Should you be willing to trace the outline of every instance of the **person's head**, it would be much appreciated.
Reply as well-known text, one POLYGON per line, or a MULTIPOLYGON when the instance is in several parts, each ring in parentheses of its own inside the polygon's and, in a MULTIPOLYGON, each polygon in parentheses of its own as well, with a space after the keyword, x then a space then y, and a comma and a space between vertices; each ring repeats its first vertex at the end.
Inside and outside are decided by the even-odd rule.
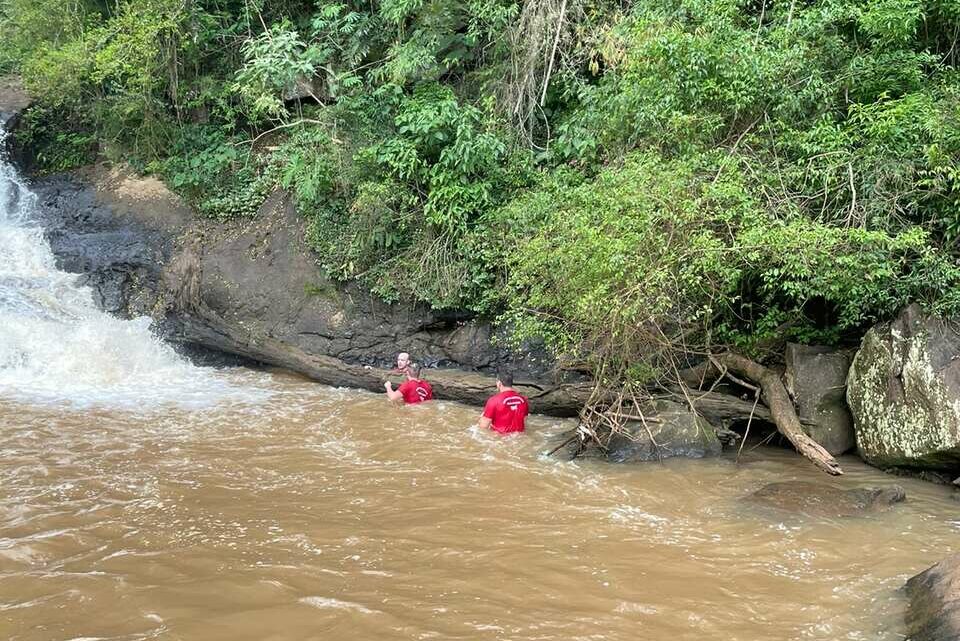
POLYGON ((403 370, 409 366, 410 362, 410 358, 409 353, 402 352, 397 355, 397 367, 399 370, 403 370))
POLYGON ((514 381, 512 372, 505 370, 500 370, 497 375, 497 387, 498 391, 502 391, 503 389, 512 388, 514 381))
POLYGON ((419 380, 421 375, 422 369, 421 365, 417 363, 409 363, 405 370, 407 378, 413 380, 419 380))

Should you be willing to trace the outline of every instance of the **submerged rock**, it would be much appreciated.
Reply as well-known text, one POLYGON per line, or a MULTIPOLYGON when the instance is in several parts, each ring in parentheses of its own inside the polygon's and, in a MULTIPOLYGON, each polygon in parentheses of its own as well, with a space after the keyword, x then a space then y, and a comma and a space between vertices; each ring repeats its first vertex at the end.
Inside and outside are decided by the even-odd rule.
POLYGON ((906 499, 906 492, 899 484, 880 488, 866 488, 844 489, 825 484, 801 481, 787 481, 768 484, 746 497, 745 500, 751 503, 781 510, 817 516, 836 517, 854 516, 886 510, 892 505, 906 499))
POLYGON ((855 440, 852 418, 846 403, 846 381, 851 359, 848 353, 823 347, 788 344, 785 353, 786 368, 785 381, 788 390, 795 403, 804 431, 833 455, 839 455, 855 447, 855 440))
POLYGON ((960 554, 955 554, 911 578, 906 585, 906 592, 909 599, 909 605, 905 616, 908 638, 912 641, 954 641, 960 638, 960 554))
POLYGON ((690 411, 686 405, 666 400, 657 400, 653 405, 654 410, 645 425, 639 421, 627 422, 625 433, 612 435, 608 446, 607 459, 613 462, 634 462, 653 461, 675 457, 699 458, 720 455, 722 447, 714 429, 706 420, 690 411))
POLYGON ((904 310, 893 322, 878 325, 867 332, 850 368, 847 393, 848 403, 853 414, 858 450, 863 459, 876 466, 950 470, 960 469, 960 333, 950 323, 924 315, 918 306, 912 305, 904 310))

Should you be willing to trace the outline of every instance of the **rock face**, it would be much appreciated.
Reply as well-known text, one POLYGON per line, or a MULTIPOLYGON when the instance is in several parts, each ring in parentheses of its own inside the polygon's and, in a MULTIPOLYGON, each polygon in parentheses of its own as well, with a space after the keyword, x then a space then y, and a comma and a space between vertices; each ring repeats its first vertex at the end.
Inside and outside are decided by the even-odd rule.
POLYGON ((909 605, 905 616, 908 638, 912 641, 954 641, 960 638, 960 554, 955 554, 910 579, 906 585, 906 592, 909 599, 909 605))
POLYGON ((833 455, 839 455, 855 447, 855 440, 852 418, 846 403, 846 381, 851 359, 848 353, 824 347, 806 346, 791 343, 787 345, 785 352, 786 369, 785 376, 786 387, 794 401, 805 432, 833 455))
POLYGON ((493 372, 503 366, 512 368, 534 412, 567 415, 576 413, 589 391, 587 383, 560 384, 547 374, 552 363, 535 348, 512 352, 493 346, 491 326, 456 314, 443 315, 417 305, 387 305, 359 288, 333 283, 323 275, 305 241, 304 222, 283 192, 272 195, 256 217, 223 223, 200 219, 159 181, 99 165, 70 176, 47 178, 36 183, 44 226, 61 268, 80 273, 103 308, 120 316, 152 315, 165 338, 186 345, 198 345, 293 370, 327 384, 380 390, 397 352, 406 351, 429 367, 428 376, 438 397, 481 404, 494 390, 493 372))
POLYGON ((613 462, 634 462, 653 461, 675 457, 699 458, 720 455, 722 447, 714 429, 707 421, 693 413, 685 405, 665 400, 659 400, 654 403, 655 414, 651 411, 651 419, 647 420, 646 427, 639 421, 632 421, 627 424, 626 434, 616 434, 612 436, 608 445, 607 459, 613 462))
POLYGON ((816 516, 839 517, 855 516, 885 510, 895 503, 905 500, 906 494, 902 486, 896 485, 880 488, 866 488, 844 489, 824 484, 800 481, 769 483, 744 499, 751 503, 777 509, 816 516))
POLYGON ((7 125, 24 109, 29 105, 31 101, 29 96, 26 92, 19 77, 13 76, 0 76, 0 128, 7 128, 7 125))
POLYGON ((925 316, 917 306, 909 306, 893 322, 879 325, 868 331, 850 369, 847 394, 848 403, 853 415, 858 450, 863 459, 879 467, 901 467, 952 471, 960 469, 960 333, 947 322, 925 316))
MULTIPOLYGON (((151 315, 162 295, 160 283, 163 266, 174 252, 176 237, 166 232, 163 226, 175 227, 184 224, 191 212, 170 193, 166 201, 155 201, 145 204, 143 211, 163 211, 162 224, 153 225, 147 220, 139 220, 120 210, 115 210, 100 202, 94 190, 74 179, 62 175, 45 179, 33 188, 39 197, 39 210, 48 241, 61 269, 81 274, 81 282, 92 288, 96 302, 105 311, 125 317, 151 315)), ((147 198, 147 184, 142 197, 147 198)), ((136 201, 130 201, 131 208, 137 205, 136 201)))

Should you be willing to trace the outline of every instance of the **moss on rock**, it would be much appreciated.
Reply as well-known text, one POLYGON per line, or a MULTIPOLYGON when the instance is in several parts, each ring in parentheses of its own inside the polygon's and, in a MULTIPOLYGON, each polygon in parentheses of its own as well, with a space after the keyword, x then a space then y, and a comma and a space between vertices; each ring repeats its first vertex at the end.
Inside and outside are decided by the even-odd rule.
POLYGON ((943 321, 923 315, 917 306, 910 306, 895 321, 874 327, 866 335, 850 369, 847 397, 854 419, 858 450, 865 460, 880 467, 906 467, 930 469, 954 469, 960 467, 960 360, 960 334, 943 321))

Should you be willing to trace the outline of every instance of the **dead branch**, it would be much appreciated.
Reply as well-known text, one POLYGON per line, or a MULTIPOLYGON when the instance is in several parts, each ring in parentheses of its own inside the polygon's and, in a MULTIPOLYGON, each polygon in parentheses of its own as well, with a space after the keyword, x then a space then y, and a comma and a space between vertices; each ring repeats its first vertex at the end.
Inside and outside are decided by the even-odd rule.
POLYGON ((819 444, 803 431, 799 418, 780 376, 773 370, 743 356, 730 352, 716 355, 706 362, 708 368, 715 368, 715 362, 732 371, 759 384, 765 402, 769 409, 774 422, 779 432, 785 436, 798 451, 820 469, 831 475, 843 474, 842 469, 833 457, 819 444))
POLYGON ((739 461, 740 455, 749 435, 752 422, 754 417, 754 413, 759 402, 760 396, 759 389, 755 393, 755 398, 753 408, 747 422, 746 428, 737 453, 737 461, 739 461))

